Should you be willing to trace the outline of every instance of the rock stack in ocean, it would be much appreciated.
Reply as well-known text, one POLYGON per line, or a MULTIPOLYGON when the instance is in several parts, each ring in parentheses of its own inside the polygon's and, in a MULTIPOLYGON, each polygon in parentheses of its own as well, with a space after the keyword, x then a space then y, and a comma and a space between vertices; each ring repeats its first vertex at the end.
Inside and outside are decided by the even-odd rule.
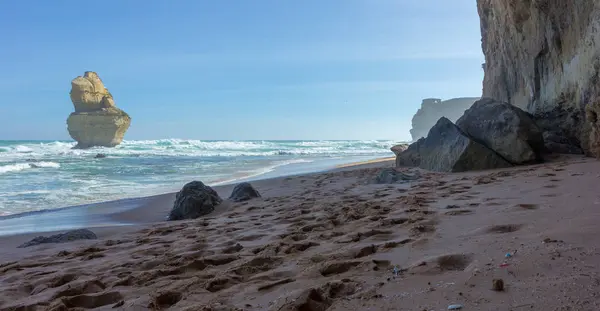
POLYGON ((87 148, 96 146, 109 147, 113 147, 121 143, 125 134, 131 123, 131 119, 129 115, 117 107, 111 94, 104 86, 98 75, 94 72, 85 72, 84 77, 80 76, 72 80, 71 85, 70 97, 76 111, 71 113, 67 120, 67 124, 69 135, 78 143, 75 148, 87 148))
POLYGON ((442 101, 441 99, 432 98, 424 99, 422 102, 421 106, 412 118, 412 127, 410 131, 413 141, 415 141, 426 136, 431 128, 441 117, 445 117, 454 123, 463 113, 467 109, 476 101, 480 98, 466 97, 464 98, 456 98, 442 101))
POLYGON ((546 148, 555 153, 585 153, 589 155, 600 156, 600 123, 598 116, 600 112, 600 33, 600 2, 596 0, 553 1, 477 0, 478 11, 480 16, 483 52, 485 56, 483 91, 483 96, 488 97, 517 106, 531 114, 543 132, 546 148))
POLYGON ((520 164, 534 163, 541 161, 544 150, 544 146, 542 133, 529 114, 512 105, 487 98, 483 98, 472 105, 455 124, 445 117, 440 118, 436 124, 430 129, 427 136, 410 145, 405 151, 398 154, 396 160, 396 166, 417 166, 428 170, 446 172, 456 172, 502 168, 520 164))

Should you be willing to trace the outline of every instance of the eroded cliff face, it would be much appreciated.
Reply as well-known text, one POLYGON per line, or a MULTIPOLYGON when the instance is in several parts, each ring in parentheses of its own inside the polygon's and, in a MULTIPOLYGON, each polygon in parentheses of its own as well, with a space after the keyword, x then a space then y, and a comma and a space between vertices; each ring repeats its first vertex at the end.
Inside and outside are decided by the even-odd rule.
POLYGON ((70 97, 76 111, 71 113, 67 120, 67 125, 70 136, 78 142, 76 148, 87 148, 96 146, 113 147, 121 143, 126 132, 130 125, 131 119, 129 115, 122 110, 116 107, 112 96, 105 87, 98 75, 94 72, 85 72, 84 76, 80 76, 72 80, 71 85, 70 97))
POLYGON ((478 10, 481 22, 482 46, 486 61, 484 65, 485 75, 483 85, 483 96, 492 98, 510 103, 531 113, 544 132, 544 137, 549 148, 573 151, 582 150, 589 155, 600 156, 600 124, 597 117, 600 109, 600 1, 594 0, 477 0, 478 10))
POLYGON ((470 97, 468 98, 456 98, 443 101, 440 99, 432 98, 424 99, 422 102, 421 107, 412 118, 412 128, 410 131, 413 141, 415 141, 422 137, 426 137, 429 131, 441 117, 445 117, 451 121, 454 122, 463 115, 463 114, 473 103, 480 98, 470 97))

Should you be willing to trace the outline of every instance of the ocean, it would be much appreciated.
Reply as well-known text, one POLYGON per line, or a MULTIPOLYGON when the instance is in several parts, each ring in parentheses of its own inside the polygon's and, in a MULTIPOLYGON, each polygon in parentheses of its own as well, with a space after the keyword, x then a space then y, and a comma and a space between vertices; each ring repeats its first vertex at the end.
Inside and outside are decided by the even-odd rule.
POLYGON ((212 141, 164 139, 162 140, 126 141, 114 148, 93 148, 85 150, 71 149, 76 143, 65 141, 0 141, 0 216, 4 216, 121 199, 146 196, 177 191, 188 181, 199 180, 211 186, 245 180, 252 180, 321 171, 333 168, 337 165, 384 157, 393 156, 390 147, 398 143, 393 141, 212 141), (104 154, 105 158, 95 158, 99 154, 104 154))

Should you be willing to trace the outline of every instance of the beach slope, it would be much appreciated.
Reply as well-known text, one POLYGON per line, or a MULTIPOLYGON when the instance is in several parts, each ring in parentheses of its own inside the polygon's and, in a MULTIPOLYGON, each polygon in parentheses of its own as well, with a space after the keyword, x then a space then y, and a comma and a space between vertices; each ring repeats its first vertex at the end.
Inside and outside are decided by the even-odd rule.
MULTIPOLYGON (((131 310, 446 310, 449 305, 459 305, 468 310, 600 310, 600 273, 597 268, 600 261, 597 238, 600 203, 597 186, 600 169, 596 160, 570 156, 539 165, 481 172, 446 174, 403 168, 404 173, 417 179, 409 182, 392 184, 378 184, 373 181, 382 168, 392 167, 393 161, 377 162, 316 174, 280 178, 253 183, 263 197, 242 203, 227 203, 209 217, 190 221, 166 222, 159 218, 166 216, 172 204, 170 194, 149 200, 146 206, 113 215, 122 220, 148 219, 131 226, 93 228, 100 239, 22 248, 15 247, 32 238, 31 234, 0 238, 0 310, 66 310, 70 309, 131 310)), ((226 198, 230 188, 224 187, 218 192, 226 198)))

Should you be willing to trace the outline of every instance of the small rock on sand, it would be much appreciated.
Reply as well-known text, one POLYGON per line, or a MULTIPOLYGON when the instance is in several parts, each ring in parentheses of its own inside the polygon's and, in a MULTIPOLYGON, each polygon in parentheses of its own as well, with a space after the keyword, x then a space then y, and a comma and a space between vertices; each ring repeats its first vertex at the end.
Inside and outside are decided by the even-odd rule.
POLYGON ((260 193, 249 183, 244 182, 235 186, 228 200, 235 202, 240 202, 247 201, 252 199, 261 197, 260 193))
POLYGON ((494 292, 495 291, 503 291, 504 289, 504 281, 501 279, 493 279, 492 283, 494 292))
POLYGON ((48 243, 61 243, 73 241, 77 240, 90 239, 97 239, 96 234, 91 231, 87 229, 80 229, 76 230, 73 230, 63 233, 50 236, 49 237, 39 236, 29 241, 17 247, 22 248, 48 243))

